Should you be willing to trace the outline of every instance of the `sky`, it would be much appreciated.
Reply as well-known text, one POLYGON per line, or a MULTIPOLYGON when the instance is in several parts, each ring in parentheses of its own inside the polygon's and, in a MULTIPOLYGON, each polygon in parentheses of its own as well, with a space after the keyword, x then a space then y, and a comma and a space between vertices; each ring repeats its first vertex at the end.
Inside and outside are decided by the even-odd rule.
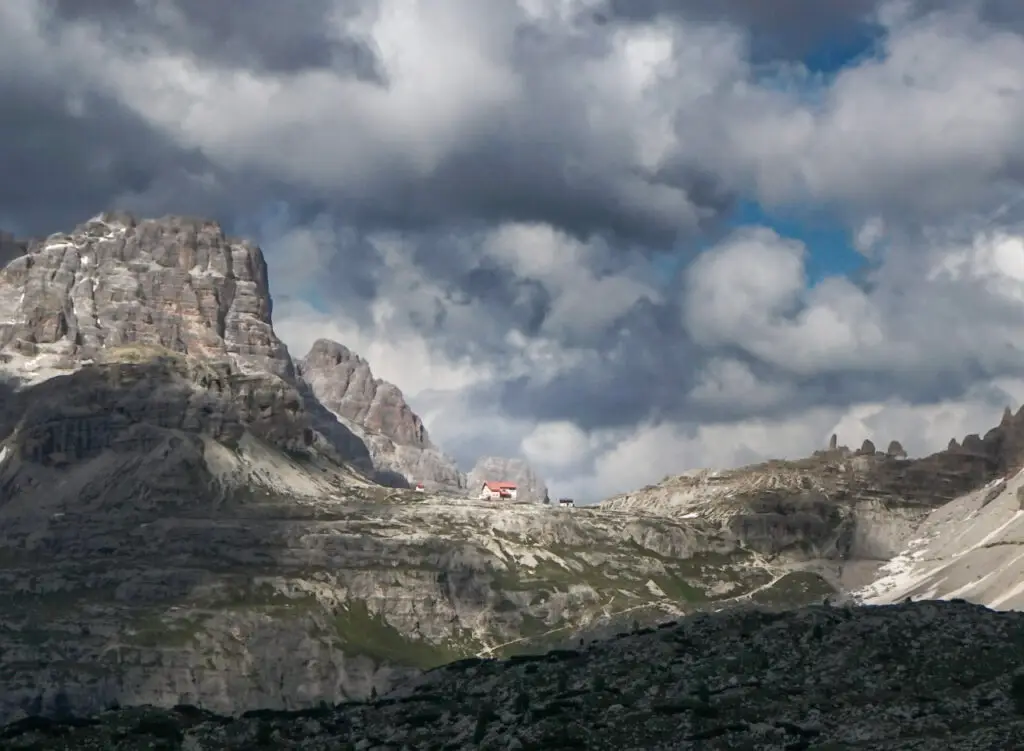
POLYGON ((455 0, 222 0, 4 0, 0 10, 0 228, 24 235, 61 231, 105 209, 206 216, 259 241, 270 265, 276 330, 299 358, 319 336, 337 339, 370 360, 376 374, 399 385, 440 446, 467 468, 482 454, 526 457, 558 495, 593 501, 691 469, 807 455, 836 433, 844 444, 897 439, 915 456, 996 424, 1004 407, 1024 403, 1024 6, 1017 0, 455 0))

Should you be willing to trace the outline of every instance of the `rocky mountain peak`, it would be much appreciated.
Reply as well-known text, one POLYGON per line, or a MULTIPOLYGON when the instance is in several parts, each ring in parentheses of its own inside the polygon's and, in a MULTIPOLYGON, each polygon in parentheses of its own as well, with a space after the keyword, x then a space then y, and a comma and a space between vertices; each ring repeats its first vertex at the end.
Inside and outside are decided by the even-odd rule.
MULTIPOLYGON (((297 362, 297 371, 302 382, 320 404, 366 444, 376 480, 382 484, 403 487, 422 484, 428 489, 462 491, 466 486, 465 476, 457 467, 454 460, 434 446, 422 421, 407 403, 402 392, 396 385, 375 377, 368 362, 343 344, 327 339, 318 339, 304 358, 297 362)), ((324 430, 329 432, 331 427, 325 425, 324 430)))
POLYGON ((375 377, 368 362, 342 344, 326 339, 318 339, 312 346, 309 352, 298 364, 299 373, 310 386, 317 397, 328 409, 368 430, 380 433, 400 445, 413 446, 420 448, 434 448, 422 421, 407 404, 401 390, 395 385, 375 377))
POLYGON ((318 338, 312 345, 309 351, 303 360, 311 366, 326 367, 333 367, 348 362, 368 364, 356 353, 346 346, 336 341, 324 338, 318 338))
POLYGON ((900 442, 897 440, 891 440, 886 451, 886 455, 891 458, 898 458, 903 459, 907 458, 907 453, 900 442))
POLYGON ((0 350, 6 350, 12 369, 18 370, 19 356, 34 359, 20 374, 32 381, 31 368, 66 368, 94 358, 99 349, 139 345, 155 346, 209 360, 230 360, 244 372, 273 374, 291 380, 295 374, 286 349, 273 330, 266 262, 258 245, 227 236, 216 221, 177 216, 140 220, 129 214, 107 212, 76 226, 71 232, 54 234, 29 246, 0 272, 0 350))

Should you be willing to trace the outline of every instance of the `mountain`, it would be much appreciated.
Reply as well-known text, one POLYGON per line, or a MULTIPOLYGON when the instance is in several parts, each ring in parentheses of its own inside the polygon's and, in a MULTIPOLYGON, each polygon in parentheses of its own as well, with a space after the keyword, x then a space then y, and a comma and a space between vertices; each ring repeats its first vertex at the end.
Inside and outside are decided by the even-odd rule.
MULTIPOLYGON (((856 451, 834 445, 802 460, 768 462, 731 470, 695 472, 668 478, 656 485, 608 499, 600 507, 614 511, 702 521, 734 536, 744 547, 758 552, 774 565, 818 573, 840 591, 858 591, 857 597, 872 597, 878 588, 929 597, 945 591, 961 596, 968 590, 948 584, 966 575, 952 573, 969 565, 964 555, 977 537, 983 544, 1016 545, 1017 476, 1024 464, 1024 407, 1015 415, 1007 410, 1000 424, 983 436, 969 435, 961 443, 952 439, 946 450, 918 459, 907 459, 896 441, 883 454, 867 441, 856 451), (922 566, 947 583, 937 588, 896 586, 891 581, 862 592, 879 577, 908 576, 908 560, 919 561, 916 574, 923 577, 922 566), (935 566, 942 557, 950 566, 935 566)), ((990 564, 1009 567, 999 575, 1000 588, 988 577, 990 588, 975 601, 999 607, 1021 602, 1020 593, 1009 591, 1019 564, 1006 546, 1006 560, 992 554, 990 564)))
POLYGON ((460 491, 466 488, 466 480, 452 459, 441 452, 431 441, 423 423, 407 404, 401 391, 397 386, 374 377, 369 364, 342 344, 321 338, 313 344, 310 351, 297 365, 300 378, 307 384, 316 400, 330 411, 333 418, 347 427, 365 443, 369 451, 374 479, 383 484, 406 487, 422 484, 426 489, 460 491))
POLYGON ((738 612, 704 615, 622 633, 612 640, 549 653, 503 660, 464 660, 431 672, 393 694, 374 700, 288 712, 255 711, 236 718, 217 716, 193 707, 112 709, 88 718, 26 719, 0 729, 0 743, 9 751, 79 748, 111 749, 168 748, 241 750, 264 747, 309 749, 430 748, 577 749, 636 751, 682 751, 686 749, 875 749, 879 751, 1019 748, 1024 732, 1024 666, 1019 649, 1024 617, 1018 613, 997 613, 961 602, 910 604, 868 609, 812 607, 784 613, 738 612))
MULTIPOLYGON (((273 329, 266 265, 256 245, 226 236, 214 222, 176 217, 148 220, 109 213, 35 244, 0 272, 0 583, 0 714, 90 712, 108 705, 192 703, 226 713, 261 707, 293 708, 364 697, 454 658, 530 650, 702 607, 717 607, 772 592, 776 573, 714 528, 593 509, 564 510, 529 504, 499 504, 386 487, 375 482, 386 442, 428 455, 433 449, 419 419, 348 350, 323 341, 296 367, 273 329)), ((822 597, 814 582, 798 582, 790 594, 797 603, 822 597)))
MULTIPOLYGON (((114 704, 194 705, 225 714, 257 709, 295 710, 382 694, 456 659, 537 654, 700 611, 727 630, 721 637, 701 630, 699 649, 716 655, 751 604, 775 610, 839 597, 953 596, 962 591, 1003 608, 1016 602, 1010 573, 995 573, 1015 570, 1018 473, 1024 463, 1024 415, 1007 413, 999 427, 928 457, 908 460, 898 444, 880 453, 868 441, 856 451, 834 445, 806 459, 679 476, 590 508, 477 501, 396 388, 374 378, 368 364, 339 343, 320 341, 297 365, 274 332, 266 266, 260 249, 205 220, 176 217, 148 220, 112 213, 36 242, 0 271, 0 592, 0 721, 30 715, 91 714, 114 704), (431 485, 421 494, 404 487, 413 481, 431 485)), ((524 462, 487 459, 472 473, 516 480, 534 501, 545 486, 524 462)), ((470 696, 489 692, 493 677, 464 663, 449 677, 470 696)), ((573 696, 556 696, 540 685, 545 703, 574 708, 573 696)), ((627 715, 635 702, 618 697, 627 715)))
POLYGON ((216 223, 180 218, 137 222, 129 215, 103 214, 76 228, 69 234, 56 234, 29 246, 28 252, 6 265, 0 285, 0 347, 7 355, 7 369, 21 379, 35 380, 89 361, 101 349, 129 345, 151 345, 208 359, 226 360, 241 372, 273 375, 288 381, 294 374, 288 351, 273 331, 266 265, 260 250, 248 242, 226 238, 216 223))
POLYGON ((489 481, 509 481, 517 484, 517 500, 536 503, 542 503, 548 495, 547 486, 526 461, 520 458, 509 458, 490 456, 479 459, 467 476, 468 490, 477 496, 483 483, 489 481))
POLYGON ((902 601, 906 599, 962 598, 998 609, 1024 610, 1024 473, 1018 473, 1007 479, 999 478, 980 489, 944 505, 928 514, 899 552, 882 566, 876 579, 853 594, 856 600, 868 604, 882 604, 902 601))

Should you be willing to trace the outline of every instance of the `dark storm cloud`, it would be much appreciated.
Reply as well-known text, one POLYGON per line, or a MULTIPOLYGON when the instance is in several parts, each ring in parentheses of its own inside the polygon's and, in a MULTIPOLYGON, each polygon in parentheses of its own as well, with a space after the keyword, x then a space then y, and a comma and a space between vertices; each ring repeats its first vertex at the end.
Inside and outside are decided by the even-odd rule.
POLYGON ((547 223, 581 240, 605 235, 617 243, 638 244, 652 250, 670 249, 682 237, 691 237, 726 217, 734 204, 733 196, 712 178, 686 166, 652 174, 632 173, 627 185, 613 166, 595 162, 596 154, 574 147, 574 139, 534 141, 527 135, 509 133, 465 146, 424 179, 381 179, 378 185, 344 188, 345 200, 335 204, 338 210, 365 229, 396 229, 412 232, 428 232, 457 225, 474 226, 504 222, 547 223))
POLYGON ((188 52, 202 59, 266 72, 291 73, 314 68, 330 68, 335 72, 345 71, 362 80, 383 83, 384 77, 377 56, 365 40, 332 37, 326 33, 332 8, 338 4, 328 0, 303 0, 294 4, 271 0, 102 0, 52 0, 58 21, 86 21, 98 23, 107 31, 115 29, 130 35, 151 35, 174 49, 188 52))
POLYGON ((128 207, 124 198, 166 188, 170 193, 187 184, 191 176, 214 172, 213 168, 200 154, 178 148, 112 100, 83 94, 77 113, 70 111, 65 94, 18 83, 17 78, 0 77, 0 162, 5 176, 0 182, 0 221, 19 234, 45 235, 71 226, 104 209, 128 207))
POLYGON ((489 265, 481 265, 458 278, 451 287, 460 299, 484 304, 495 311, 499 311, 509 329, 517 329, 530 337, 536 335, 550 311, 551 305, 551 294, 543 285, 535 280, 523 279, 511 275, 505 270, 489 265))
MULTIPOLYGON (((570 420, 584 430, 632 426, 647 419, 669 419, 679 416, 684 408, 686 392, 692 387, 695 372, 690 359, 695 353, 683 336, 677 313, 672 306, 654 304, 642 299, 605 333, 605 341, 594 349, 594 356, 548 380, 525 377, 510 379, 497 386, 497 397, 507 414, 527 420, 570 420)), ((483 402, 495 398, 495 393, 477 397, 483 402)))
POLYGON ((573 155, 570 138, 552 150, 508 139, 500 149, 488 149, 458 157, 445 165, 432 186, 423 185, 425 199, 445 202, 448 206, 433 205, 429 214, 480 218, 489 221, 546 222, 585 241, 595 234, 608 234, 619 241, 630 241, 661 248, 669 247, 682 235, 695 234, 702 224, 726 213, 733 199, 711 181, 703 179, 695 172, 681 169, 672 174, 634 175, 636 193, 631 194, 615 173, 600 171, 599 166, 573 167, 587 163, 587 154, 573 155), (675 197, 672 207, 659 206, 653 193, 662 190, 675 197))
MULTIPOLYGON (((523 107, 478 126, 427 175, 414 175, 382 165, 371 178, 350 183, 340 174, 335 185, 313 191, 293 180, 276 194, 290 203, 329 205, 336 215, 363 229, 400 229, 408 231, 450 227, 453 223, 546 222, 584 239, 597 233, 657 248, 669 247, 682 235, 692 235, 731 211, 734 196, 708 173, 681 160, 668 169, 645 173, 628 164, 635 150, 631 144, 605 142, 589 122, 583 85, 564 64, 567 55, 595 61, 608 51, 607 33, 597 33, 567 40, 528 23, 518 30, 509 58, 530 97, 523 107)), ((111 44, 158 42, 162 45, 195 55, 199 64, 231 64, 262 72, 292 73, 318 67, 380 81, 386 74, 368 46, 357 40, 338 42, 326 34, 330 0, 314 0, 293 5, 265 0, 250 2, 179 0, 128 3, 117 0, 52 0, 51 32, 70 22, 91 22, 111 44)), ((82 134, 61 132, 67 116, 60 112, 51 133, 37 135, 36 143, 60 142, 65 150, 112 154, 111 180, 120 180, 125 193, 145 194, 135 202, 143 210, 157 210, 165 193, 168 210, 179 211, 179 199, 195 191, 155 191, 133 145, 151 137, 156 145, 154 162, 171 148, 137 121, 108 128, 95 119, 82 134), (119 128, 134 128, 125 141, 119 137, 119 128)), ((281 178, 270 169, 231 183, 256 194, 255 182, 267 191, 281 178)), ((188 161, 202 158, 193 153, 162 167, 165 175, 174 170, 192 172, 188 161)), ((111 116, 123 117, 116 104, 110 102, 111 116)), ((219 202, 207 195, 203 205, 214 206, 219 202)), ((267 149, 262 141, 251 146, 256 152, 267 149)), ((82 164, 68 165, 81 176, 82 164)), ((331 153, 316 157, 330 164, 331 153)), ((341 138, 338 150, 349 149, 341 138)), ((36 111, 33 122, 47 113, 36 111)))

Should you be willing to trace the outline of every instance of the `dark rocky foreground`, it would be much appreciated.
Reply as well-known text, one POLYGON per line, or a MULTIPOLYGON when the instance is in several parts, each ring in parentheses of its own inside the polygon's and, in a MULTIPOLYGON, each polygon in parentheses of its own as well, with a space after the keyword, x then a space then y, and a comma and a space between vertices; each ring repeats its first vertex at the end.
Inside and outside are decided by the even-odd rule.
POLYGON ((0 747, 7 749, 361 749, 690 749, 874 749, 1024 749, 1024 613, 993 611, 958 601, 857 608, 815 607, 780 613, 751 610, 703 615, 568 650, 501 661, 464 660, 430 672, 382 699, 297 712, 254 711, 237 718, 220 717, 191 707, 113 709, 87 719, 25 719, 0 729, 0 747))

